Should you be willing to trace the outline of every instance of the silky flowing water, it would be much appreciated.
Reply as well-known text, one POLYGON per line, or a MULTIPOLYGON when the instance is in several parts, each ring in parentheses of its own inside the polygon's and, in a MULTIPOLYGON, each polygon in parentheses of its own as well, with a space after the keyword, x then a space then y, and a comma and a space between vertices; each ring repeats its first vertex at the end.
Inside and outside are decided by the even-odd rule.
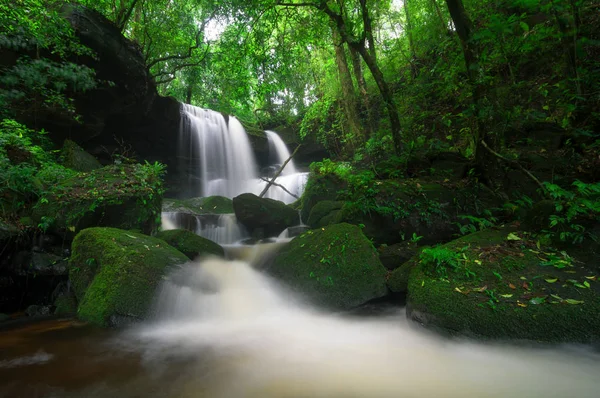
POLYGON ((173 273, 159 288, 151 320, 124 331, 100 330, 68 320, 43 322, 0 332, 0 397, 151 397, 182 398, 201 397, 222 398, 317 397, 500 398, 515 397, 538 398, 597 398, 600 390, 600 358, 585 348, 539 348, 450 340, 435 336, 408 321, 400 309, 381 316, 361 317, 323 311, 243 262, 209 259, 199 263, 193 263, 173 273))

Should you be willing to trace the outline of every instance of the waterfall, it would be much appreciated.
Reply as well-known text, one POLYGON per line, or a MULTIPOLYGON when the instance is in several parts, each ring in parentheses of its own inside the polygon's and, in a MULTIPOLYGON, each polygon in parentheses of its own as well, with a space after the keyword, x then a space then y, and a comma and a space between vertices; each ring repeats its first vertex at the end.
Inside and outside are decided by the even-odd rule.
MULTIPOLYGON (((231 115, 227 122, 224 116, 217 112, 189 105, 183 103, 179 143, 179 155, 189 172, 189 183, 191 187, 192 196, 209 196, 218 195, 232 198, 246 192, 258 194, 263 190, 267 183, 260 178, 256 161, 246 132, 240 122, 231 115)), ((291 204, 296 199, 293 195, 300 196, 307 181, 307 173, 298 173, 293 162, 289 161, 280 177, 276 179, 277 184, 285 187, 292 195, 286 192, 280 186, 272 185, 264 196, 291 204)), ((273 160, 272 166, 278 168, 289 158, 290 153, 285 144, 275 132, 267 130, 266 134, 271 150, 270 156, 273 160)))
MULTIPOLYGON (((274 163, 278 165, 282 165, 290 156, 290 152, 285 144, 278 134, 272 131, 265 131, 269 144, 270 152, 270 156, 274 159, 274 163)), ((297 173, 295 165, 293 159, 286 165, 286 166, 282 172, 282 175, 288 175, 297 173)))

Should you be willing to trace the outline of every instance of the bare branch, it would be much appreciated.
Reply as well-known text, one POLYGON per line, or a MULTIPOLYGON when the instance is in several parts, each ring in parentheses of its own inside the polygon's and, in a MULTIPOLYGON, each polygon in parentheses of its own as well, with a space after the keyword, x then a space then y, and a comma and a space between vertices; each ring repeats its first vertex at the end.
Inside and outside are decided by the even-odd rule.
POLYGON ((271 184, 280 188, 293 197, 297 199, 299 199, 300 198, 296 195, 292 193, 284 186, 280 184, 274 182, 270 182, 270 180, 266 178, 262 177, 260 179, 271 184))
POLYGON ((298 145, 294 151, 290 156, 283 164, 267 185, 260 194, 259 197, 263 197, 264 195, 272 184, 273 184, 276 179, 282 172, 286 166, 292 159, 296 154, 301 146, 302 145, 298 145))

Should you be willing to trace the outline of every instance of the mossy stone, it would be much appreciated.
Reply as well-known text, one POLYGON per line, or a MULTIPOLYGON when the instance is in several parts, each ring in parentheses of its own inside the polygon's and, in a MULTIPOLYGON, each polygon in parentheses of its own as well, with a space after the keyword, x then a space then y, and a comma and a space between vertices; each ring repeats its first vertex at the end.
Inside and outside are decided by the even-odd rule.
POLYGON ((80 172, 88 172, 102 167, 99 161, 93 156, 85 151, 73 141, 68 139, 64 143, 60 155, 61 161, 64 166, 80 172))
POLYGON ((69 293, 67 294, 63 294, 56 298, 54 302, 55 309, 54 314, 60 316, 71 315, 75 315, 77 312, 77 299, 73 293, 69 293))
POLYGON ((304 191, 301 197, 301 219, 307 221, 310 215, 311 210, 318 202, 328 200, 334 201, 338 199, 338 192, 346 188, 347 183, 334 174, 319 174, 312 171, 309 175, 304 191))
POLYGON ((307 223, 310 226, 314 228, 322 227, 330 224, 334 221, 336 214, 343 206, 345 202, 339 201, 334 201, 324 200, 326 201, 321 201, 312 207, 307 223))
POLYGON ((186 263, 189 259, 183 254, 160 239, 128 231, 112 228, 89 228, 80 232, 73 241, 69 276, 73 290, 79 302, 78 313, 80 319, 102 326, 112 326, 111 318, 126 317, 137 319, 143 319, 147 313, 156 288, 161 279, 167 274, 171 267, 186 263))
POLYGON ((417 262, 416 259, 412 259, 402 264, 400 267, 399 267, 392 271, 389 276, 387 281, 387 285, 390 291, 394 293, 404 293, 407 291, 410 272, 417 262))
POLYGON ((221 196, 211 196, 207 197, 200 197, 185 199, 164 199, 162 210, 166 212, 179 212, 193 214, 232 214, 234 211, 232 199, 221 196))
POLYGON ((436 267, 446 268, 447 278, 435 273, 436 265, 429 260, 420 259, 410 273, 408 284, 408 314, 414 319, 430 327, 452 334, 459 334, 491 339, 518 339, 548 342, 596 343, 600 341, 600 284, 591 268, 577 266, 561 253, 544 246, 538 247, 538 242, 527 233, 517 231, 513 226, 476 232, 436 248, 456 254, 458 267, 455 271, 445 261, 436 267))
POLYGON ((324 307, 341 310, 354 308, 372 299, 378 298, 387 294, 385 278, 387 272, 381 263, 373 246, 357 226, 343 223, 308 231, 292 240, 277 256, 268 272, 324 307))
POLYGON ((224 251, 222 247, 216 243, 210 240, 197 235, 190 231, 181 229, 175 229, 157 233, 156 237, 163 240, 184 254, 192 260, 199 256, 210 255, 224 256, 224 251))
POLYGON ((245 193, 238 196, 233 199, 233 205, 237 220, 247 228, 251 234, 258 229, 262 230, 265 237, 272 237, 277 236, 284 230, 289 227, 297 225, 300 223, 298 212, 285 204, 284 202, 268 198, 262 198, 251 193, 245 193))
POLYGON ((113 227, 121 229, 136 229, 148 234, 154 233, 160 224, 162 181, 157 177, 142 174, 142 165, 111 165, 86 173, 81 173, 64 181, 58 186, 54 187, 48 196, 40 200, 33 210, 32 217, 36 223, 52 220, 49 227, 50 232, 73 236, 83 229, 94 226, 113 227))

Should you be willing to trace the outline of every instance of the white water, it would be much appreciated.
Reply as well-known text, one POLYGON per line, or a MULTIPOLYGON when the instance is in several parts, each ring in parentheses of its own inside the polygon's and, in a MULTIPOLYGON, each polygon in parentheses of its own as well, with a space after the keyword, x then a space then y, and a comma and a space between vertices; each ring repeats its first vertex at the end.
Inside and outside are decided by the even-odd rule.
POLYGON ((190 365, 191 378, 181 388, 181 397, 248 398, 312 397, 425 398, 598 398, 600 389, 600 358, 580 352, 490 345, 444 340, 414 328, 400 312, 377 319, 361 319, 323 313, 302 303, 272 281, 245 263, 209 259, 178 271, 161 288, 156 307, 157 322, 135 333, 134 340, 145 345, 147 357, 152 359, 182 357, 196 361, 197 367, 190 365))
POLYGON ((188 229, 200 236, 222 245, 234 244, 250 236, 244 226, 237 221, 234 214, 208 215, 197 215, 174 212, 161 212, 161 225, 163 230, 180 229, 188 229))
MULTIPOLYGON (((179 141, 179 156, 189 162, 191 192, 193 196, 209 196, 218 195, 232 198, 246 192, 259 194, 267 184, 259 178, 258 167, 247 134, 240 122, 231 115, 227 123, 221 113, 185 104, 182 107, 182 120, 179 141)), ((301 195, 307 180, 307 173, 298 173, 292 159, 276 182, 297 196, 301 195)), ((279 136, 274 132, 265 132, 274 151, 273 156, 277 164, 282 164, 289 156, 289 151, 279 136)), ((276 186, 271 186, 264 197, 290 203, 297 199, 276 186)))
MULTIPOLYGON (((272 154, 277 165, 282 165, 291 155, 287 147, 283 141, 278 134, 272 131, 265 131, 267 137, 269 142, 270 154, 272 154)), ((282 175, 286 175, 298 173, 292 159, 286 166, 282 171, 282 175)))

